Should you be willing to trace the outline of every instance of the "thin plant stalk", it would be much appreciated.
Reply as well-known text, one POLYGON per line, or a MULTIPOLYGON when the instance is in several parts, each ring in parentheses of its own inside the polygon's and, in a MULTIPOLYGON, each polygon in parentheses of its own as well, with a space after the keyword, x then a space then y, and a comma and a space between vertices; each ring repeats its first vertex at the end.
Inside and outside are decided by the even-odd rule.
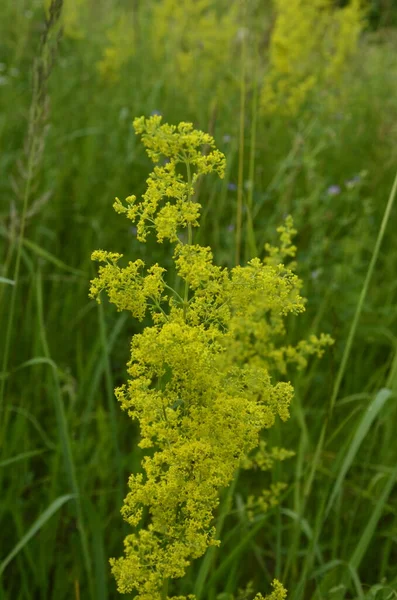
MULTIPOLYGON (((240 265, 242 232, 243 198, 244 157, 244 144, 245 114, 246 78, 246 60, 247 48, 245 30, 244 28, 241 43, 241 66, 240 89, 240 108, 239 131, 239 151, 238 174, 237 204, 236 223, 236 237, 235 260, 236 265, 240 265)), ((246 19, 246 15, 245 0, 242 0, 242 21, 245 25, 246 19)))
POLYGON ((102 304, 98 304, 98 312, 101 342, 103 351, 104 370, 106 389, 106 394, 108 401, 108 408, 110 416, 110 424, 115 457, 117 477, 117 492, 120 505, 122 504, 123 498, 122 460, 119 443, 119 439, 115 406, 114 386, 109 357, 109 348, 105 317, 102 304))
MULTIPOLYGON (((52 33, 58 27, 63 5, 63 0, 51 0, 49 10, 40 44, 39 54, 33 65, 33 80, 32 99, 29 113, 28 130, 26 141, 26 167, 24 177, 24 186, 22 196, 22 205, 17 242, 15 264, 12 278, 14 282, 12 289, 8 312, 8 318, 3 351, 2 374, 0 384, 0 415, 5 414, 3 410, 5 391, 16 305, 20 272, 22 251, 28 206, 32 190, 32 183, 43 153, 44 143, 47 96, 47 82, 53 66, 53 55, 59 41, 59 35, 55 40, 51 40, 52 33)), ((3 426, 0 430, 0 440, 3 438, 3 426)))
POLYGON ((70 490, 75 499, 77 521, 81 544, 84 564, 88 579, 88 584, 91 598, 94 598, 94 590, 92 574, 92 568, 87 535, 84 522, 84 517, 81 502, 81 498, 71 444, 69 430, 63 402, 62 395, 57 366, 52 360, 45 330, 42 291, 41 271, 37 275, 37 285, 36 290, 40 337, 44 355, 44 362, 48 364, 52 367, 53 380, 54 384, 54 406, 57 420, 58 430, 64 462, 69 481, 70 490))
POLYGON ((248 180, 249 184, 247 202, 247 250, 251 258, 258 254, 256 246, 253 219, 253 199, 255 172, 255 161, 256 139, 257 128, 258 106, 258 85, 257 70, 259 54, 257 44, 255 42, 254 71, 254 81, 252 93, 251 123, 250 138, 249 174, 248 180))

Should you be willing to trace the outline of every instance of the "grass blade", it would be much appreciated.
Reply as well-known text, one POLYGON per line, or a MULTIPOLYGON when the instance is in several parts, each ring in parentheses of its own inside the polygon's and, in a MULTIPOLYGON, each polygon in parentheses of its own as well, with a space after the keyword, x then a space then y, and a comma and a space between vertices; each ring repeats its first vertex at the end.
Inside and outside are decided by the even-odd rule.
POLYGON ((385 404, 392 394, 391 390, 384 388, 378 392, 373 400, 368 406, 354 435, 352 442, 349 447, 331 494, 325 511, 325 517, 327 516, 341 488, 346 475, 351 466, 356 455, 373 422, 385 404))
POLYGON ((357 570, 367 550, 383 511, 384 507, 397 479, 397 466, 396 466, 389 478, 365 528, 361 536, 351 559, 349 563, 353 569, 357 570))
POLYGON ((4 277, 0 276, 0 283, 12 285, 14 286, 15 285, 15 281, 11 279, 4 277))
POLYGON ((329 423, 346 369, 357 328, 369 287, 372 276, 379 254, 381 246, 394 203, 397 192, 397 172, 392 187, 387 203, 370 262, 357 305, 346 343, 342 358, 334 384, 332 394, 330 400, 328 414, 324 422, 315 452, 311 470, 309 474, 305 491, 305 498, 309 496, 320 458, 321 453, 325 440, 325 436, 329 423))
POLYGON ((7 566, 13 559, 47 522, 62 506, 64 504, 76 496, 73 494, 67 494, 57 498, 36 520, 27 532, 0 564, 0 575, 2 574, 7 566))
POLYGON ((47 451, 42 449, 40 450, 35 450, 22 453, 16 456, 11 457, 11 458, 0 461, 0 468, 10 465, 25 459, 31 458, 31 457, 39 455, 47 451))
POLYGON ((86 272, 71 267, 49 252, 37 244, 25 238, 23 240, 23 245, 31 250, 38 256, 45 259, 52 264, 60 269, 76 275, 82 276, 86 277, 86 272))

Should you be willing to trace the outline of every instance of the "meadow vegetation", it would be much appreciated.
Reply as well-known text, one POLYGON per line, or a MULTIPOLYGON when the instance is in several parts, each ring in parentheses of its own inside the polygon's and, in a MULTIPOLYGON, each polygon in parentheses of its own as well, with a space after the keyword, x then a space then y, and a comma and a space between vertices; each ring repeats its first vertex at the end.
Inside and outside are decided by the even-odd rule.
POLYGON ((6 0, 0 3, 0 237, 1 259, 0 286, 0 600, 120 598, 117 585, 127 598, 188 598, 192 593, 197 600, 250 600, 261 595, 294 600, 397 599, 397 243, 396 238, 397 8, 391 0, 333 2, 326 0, 185 0, 6 0), (159 210, 160 194, 189 200, 159 210), (259 401, 266 394, 274 400, 271 408, 259 401))

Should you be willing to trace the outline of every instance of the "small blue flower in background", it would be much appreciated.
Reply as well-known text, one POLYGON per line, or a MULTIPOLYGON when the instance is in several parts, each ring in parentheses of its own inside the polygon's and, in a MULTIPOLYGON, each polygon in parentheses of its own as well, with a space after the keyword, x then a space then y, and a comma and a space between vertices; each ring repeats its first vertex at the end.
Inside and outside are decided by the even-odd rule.
POLYGON ((327 190, 327 194, 330 196, 335 196, 340 194, 341 190, 341 189, 339 185, 330 185, 327 190))
POLYGON ((133 227, 130 227, 130 231, 132 234, 132 235, 136 236, 137 232, 137 228, 135 226, 131 226, 133 227))
POLYGON ((156 109, 151 111, 151 116, 155 116, 156 115, 161 116, 162 114, 161 112, 156 109))
POLYGON ((311 277, 313 280, 317 280, 321 274, 322 270, 321 268, 317 269, 316 269, 311 272, 311 277))
POLYGON ((345 181, 345 184, 348 189, 352 189, 358 185, 361 181, 362 179, 360 175, 356 175, 350 179, 345 181))
POLYGON ((236 191, 237 189, 237 185, 235 183, 231 182, 229 182, 227 186, 230 191, 236 191))
POLYGON ((223 142, 226 143, 230 143, 231 139, 232 139, 230 135, 227 134, 223 136, 223 142))
POLYGON ((119 119, 120 121, 124 121, 129 120, 130 116, 130 113, 128 108, 126 107, 122 107, 120 110, 119 115, 119 119))
POLYGON ((228 232, 230 232, 230 233, 234 231, 235 227, 234 224, 229 224, 227 228, 228 232))

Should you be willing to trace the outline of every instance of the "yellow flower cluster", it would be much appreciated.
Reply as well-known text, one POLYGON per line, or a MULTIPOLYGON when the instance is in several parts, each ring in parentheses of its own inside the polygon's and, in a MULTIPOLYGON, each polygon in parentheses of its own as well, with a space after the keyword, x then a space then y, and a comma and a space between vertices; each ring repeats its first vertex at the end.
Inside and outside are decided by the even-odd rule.
POLYGON ((250 521, 254 520, 255 516, 264 514, 271 508, 277 506, 279 502, 279 497, 282 491, 288 486, 282 482, 271 484, 270 489, 263 489, 259 495, 249 495, 246 502, 246 510, 247 516, 250 521))
POLYGON ((240 4, 234 0, 186 0, 182 3, 177 0, 163 0, 154 5, 152 15, 151 42, 154 58, 166 75, 166 79, 183 92, 186 99, 192 106, 197 106, 197 100, 203 92, 210 93, 215 102, 225 98, 225 73, 231 73, 233 52, 239 29, 238 13, 240 4))
POLYGON ((287 592, 280 582, 275 579, 272 583, 273 590, 268 596, 267 594, 264 598, 261 594, 257 594, 254 598, 253 586, 252 582, 249 582, 245 589, 239 589, 236 597, 234 594, 228 593, 222 593, 217 596, 218 600, 251 600, 253 597, 253 600, 283 600, 287 597, 287 592))
POLYGON ((264 112, 268 114, 278 114, 288 116, 296 116, 313 91, 323 89, 329 96, 339 86, 349 60, 356 50, 360 33, 363 27, 365 13, 362 0, 351 0, 345 8, 335 8, 335 4, 330 0, 275 0, 276 19, 271 38, 269 52, 269 66, 262 92, 261 101, 264 112))
POLYGON ((149 268, 146 276, 141 275, 141 271, 145 263, 141 260, 130 262, 126 267, 120 268, 117 264, 122 255, 99 250, 92 253, 92 260, 107 263, 99 268, 99 277, 92 281, 90 292, 91 297, 99 298, 101 291, 106 290, 110 301, 120 310, 129 310, 135 318, 141 321, 144 317, 148 306, 148 300, 151 301, 150 306, 159 307, 163 299, 162 296, 165 286, 162 276, 165 269, 156 264, 149 268))
POLYGON ((264 598, 261 594, 257 594, 255 598, 255 600, 284 600, 287 596, 287 591, 279 581, 275 579, 272 583, 273 591, 268 595, 264 598))
POLYGON ((194 199, 194 186, 200 176, 215 171, 223 178, 225 167, 225 157, 215 146, 215 142, 210 135, 193 129, 192 124, 182 122, 177 126, 165 124, 161 125, 161 116, 155 115, 148 119, 143 117, 135 119, 134 124, 135 132, 141 135, 149 156, 156 164, 163 156, 168 162, 163 166, 155 166, 147 181, 147 189, 140 203, 134 195, 126 199, 127 207, 117 198, 114 207, 118 213, 125 213, 128 218, 137 223, 137 239, 145 242, 149 229, 155 229, 159 243, 168 238, 172 242, 178 242, 177 232, 182 228, 197 227, 201 207, 194 199), (186 179, 177 170, 181 164, 186 172, 186 179), (203 148, 207 149, 206 155, 201 152, 203 148))
POLYGON ((120 78, 122 68, 134 54, 135 50, 135 36, 133 19, 134 15, 133 11, 123 10, 117 20, 106 33, 107 43, 104 48, 102 56, 97 65, 98 72, 103 80, 109 83, 116 83, 120 78))
POLYGON ((244 457, 241 463, 241 468, 249 470, 254 469, 258 469, 262 471, 266 471, 271 469, 276 461, 283 461, 295 455, 294 451, 289 451, 283 448, 273 447, 269 450, 267 449, 267 445, 264 440, 260 440, 259 445, 256 450, 249 456, 244 457))
MULTIPOLYGON (((194 200, 194 186, 201 174, 215 172, 222 177, 226 158, 216 149, 214 139, 184 122, 178 126, 162 125, 160 116, 135 119, 134 125, 154 163, 166 158, 169 162, 163 167, 156 166, 147 181, 148 187, 139 202, 132 195, 125 205, 116 199, 115 209, 137 223, 139 239, 144 240, 149 230, 154 229, 160 242, 167 237, 173 244, 176 274, 184 291, 183 296, 166 284, 164 269, 157 264, 144 271, 143 261, 138 260, 121 269, 118 264, 122 255, 103 251, 94 252, 92 258, 105 264, 91 284, 91 296, 98 299, 103 289, 117 308, 130 310, 134 317, 142 319, 149 308, 154 324, 132 338, 128 382, 115 390, 122 407, 140 426, 140 447, 149 450, 142 463, 143 472, 131 475, 122 514, 134 530, 125 540, 125 556, 110 561, 120 593, 135 591, 137 600, 161 600, 164 581, 182 577, 191 561, 203 555, 209 546, 219 544, 215 537, 214 518, 219 502, 219 490, 230 484, 240 466, 255 463, 263 467, 273 460, 287 458, 288 453, 275 449, 266 455, 264 445, 260 446, 261 453, 247 459, 248 454, 258 446, 260 432, 274 424, 276 417, 287 420, 293 391, 288 382, 273 383, 269 371, 275 360, 270 354, 276 352, 276 336, 284 332, 284 319, 287 314, 301 312, 304 308, 299 279, 290 269, 274 262, 276 255, 293 255, 290 242, 294 227, 289 219, 281 232, 281 246, 263 261, 258 258, 230 270, 214 265, 211 250, 192 243, 193 227, 198 225, 199 207, 194 200), (184 244, 178 235, 182 228, 188 229, 188 241, 184 244)), ((263 509, 276 500, 282 488, 278 487, 249 502, 249 510, 263 509)), ((284 588, 277 582, 271 600, 283 600, 284 588)))
MULTIPOLYGON (((238 11, 239 3, 235 1, 203 0, 186 0, 182 3, 175 0, 162 0, 161 2, 149 1, 141 9, 131 8, 122 11, 119 19, 108 30, 106 34, 107 39, 101 59, 96 65, 103 80, 112 83, 119 81, 122 68, 137 51, 146 54, 150 63, 156 64, 164 79, 170 87, 183 93, 188 103, 196 108, 202 99, 202 94, 210 94, 215 101, 226 97, 225 92, 225 73, 231 70, 233 51, 238 35, 238 11), (134 22, 135 18, 141 29, 139 49, 134 22)), ((76 3, 82 0, 67 0, 76 3)), ((228 80, 230 88, 231 76, 228 80)))

